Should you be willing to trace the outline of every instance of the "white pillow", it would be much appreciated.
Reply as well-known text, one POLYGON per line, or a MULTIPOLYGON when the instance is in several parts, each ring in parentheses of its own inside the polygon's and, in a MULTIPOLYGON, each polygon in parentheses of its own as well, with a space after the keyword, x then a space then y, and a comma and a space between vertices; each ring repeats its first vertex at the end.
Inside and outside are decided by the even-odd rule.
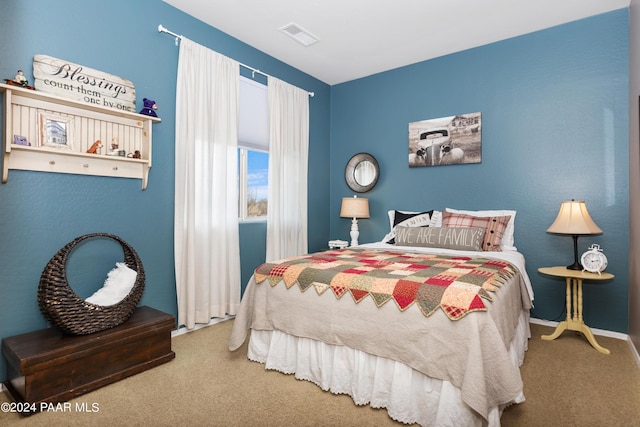
POLYGON ((496 216, 510 216, 510 218, 505 229, 503 237, 500 246, 503 251, 518 251, 514 244, 515 217, 517 211, 513 210, 479 210, 475 211, 467 210, 458 210, 450 208, 446 208, 445 210, 452 213, 463 214, 482 218, 496 216))
POLYGON ((432 227, 442 227, 442 212, 440 211, 434 210, 432 216, 432 227))
POLYGON ((93 295, 86 299, 87 302, 98 305, 105 306, 111 306, 123 300, 131 291, 135 283, 137 272, 129 267, 124 263, 118 262, 115 268, 108 273, 107 278, 102 288, 96 291, 93 295))

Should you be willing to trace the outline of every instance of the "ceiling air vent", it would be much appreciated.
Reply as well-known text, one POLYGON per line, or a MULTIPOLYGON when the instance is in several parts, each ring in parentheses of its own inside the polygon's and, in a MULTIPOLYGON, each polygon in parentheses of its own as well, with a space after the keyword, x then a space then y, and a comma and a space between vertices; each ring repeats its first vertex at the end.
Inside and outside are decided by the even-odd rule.
POLYGON ((305 46, 311 45, 319 41, 319 38, 312 34, 308 31, 297 24, 292 22, 278 29, 282 32, 286 34, 305 46))

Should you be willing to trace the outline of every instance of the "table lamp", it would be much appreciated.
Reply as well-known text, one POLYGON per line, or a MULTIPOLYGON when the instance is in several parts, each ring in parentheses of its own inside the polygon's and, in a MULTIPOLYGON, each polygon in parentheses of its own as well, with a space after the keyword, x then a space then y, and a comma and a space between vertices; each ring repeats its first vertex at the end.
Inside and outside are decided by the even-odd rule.
POLYGON ((340 215, 342 217, 352 218, 352 222, 350 234, 351 240, 351 246, 358 246, 358 240, 359 234, 357 222, 357 218, 370 218, 369 210, 368 199, 355 196, 351 198, 347 197, 343 198, 342 201, 340 215))
POLYGON ((555 220, 547 230, 548 233, 570 235, 573 237, 574 251, 574 264, 567 266, 567 269, 576 270, 582 270, 582 265, 578 262, 577 240, 579 235, 591 235, 602 234, 603 232, 593 221, 588 212, 584 201, 577 201, 573 200, 562 202, 559 212, 555 220))

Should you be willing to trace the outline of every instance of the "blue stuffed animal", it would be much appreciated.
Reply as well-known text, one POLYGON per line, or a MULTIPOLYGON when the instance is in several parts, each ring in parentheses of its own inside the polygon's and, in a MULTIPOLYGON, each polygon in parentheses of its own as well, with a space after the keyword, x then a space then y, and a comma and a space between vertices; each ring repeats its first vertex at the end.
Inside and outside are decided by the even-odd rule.
POLYGON ((145 98, 143 100, 144 107, 141 109, 140 114, 148 115, 153 117, 157 117, 155 110, 158 108, 155 102, 155 101, 145 98))

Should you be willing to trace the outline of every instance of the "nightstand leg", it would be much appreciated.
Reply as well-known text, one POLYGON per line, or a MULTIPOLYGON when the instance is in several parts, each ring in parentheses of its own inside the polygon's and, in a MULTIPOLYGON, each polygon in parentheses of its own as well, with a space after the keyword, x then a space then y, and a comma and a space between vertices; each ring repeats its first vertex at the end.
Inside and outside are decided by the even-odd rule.
POLYGON ((577 318, 579 322, 583 322, 583 305, 582 284, 582 280, 580 280, 576 279, 576 284, 578 295, 578 311, 577 318))
POLYGON ((554 332, 550 335, 541 335, 542 340, 553 340, 557 338, 566 330, 576 331, 583 334, 594 348, 601 353, 609 355, 610 351, 598 344, 590 328, 584 323, 583 316, 583 304, 582 281, 581 279, 566 278, 566 309, 567 313, 566 320, 559 323, 554 332), (574 312, 571 313, 572 307, 574 312))
POLYGON ((572 283, 570 278, 566 278, 566 318, 567 322, 572 319, 571 318, 571 297, 572 283))
POLYGON ((609 355, 610 353, 611 352, 607 349, 599 345, 594 337, 592 332, 589 327, 582 323, 582 328, 580 332, 582 332, 592 346, 598 351, 605 354, 609 355))
POLYGON ((546 340, 553 340, 559 337, 568 327, 568 321, 561 321, 557 326, 554 332, 550 335, 543 335, 542 334, 541 339, 546 340))
POLYGON ((583 318, 583 308, 582 285, 582 280, 578 279, 575 279, 578 295, 578 317, 577 321, 578 325, 578 332, 582 333, 593 347, 600 352, 608 355, 610 352, 609 350, 599 345, 596 340, 590 328, 584 323, 583 318))
POLYGON ((572 320, 577 322, 578 318, 578 305, 581 305, 581 301, 582 300, 578 301, 578 282, 580 282, 576 279, 567 279, 567 280, 572 282, 573 298, 573 309, 572 320))

